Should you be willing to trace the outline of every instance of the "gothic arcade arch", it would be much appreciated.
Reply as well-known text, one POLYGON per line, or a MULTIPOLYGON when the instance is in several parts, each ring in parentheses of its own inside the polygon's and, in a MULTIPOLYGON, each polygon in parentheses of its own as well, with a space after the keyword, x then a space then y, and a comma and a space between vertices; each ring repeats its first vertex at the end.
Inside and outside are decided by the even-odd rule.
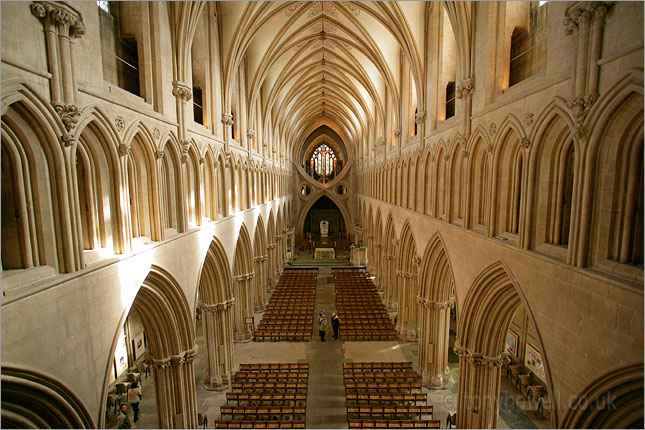
POLYGON ((419 312, 417 300, 418 290, 418 271, 420 260, 417 254, 417 249, 415 240, 408 220, 407 219, 400 233, 398 258, 396 262, 397 285, 398 289, 397 294, 398 310, 396 330, 401 338, 407 340, 413 340, 417 338, 419 326, 419 312))
POLYGON ((2 391, 2 403, 1 416, 3 428, 96 428, 93 421, 82 401, 60 381, 53 377, 44 373, 12 366, 6 364, 2 369, 1 383, 2 391))
POLYGON ((255 276, 253 269, 253 252, 250 237, 246 225, 242 223, 239 233, 234 255, 233 268, 233 286, 234 296, 236 300, 234 311, 234 334, 235 340, 244 340, 251 339, 252 333, 250 328, 246 322, 248 318, 253 319, 253 279, 255 276))

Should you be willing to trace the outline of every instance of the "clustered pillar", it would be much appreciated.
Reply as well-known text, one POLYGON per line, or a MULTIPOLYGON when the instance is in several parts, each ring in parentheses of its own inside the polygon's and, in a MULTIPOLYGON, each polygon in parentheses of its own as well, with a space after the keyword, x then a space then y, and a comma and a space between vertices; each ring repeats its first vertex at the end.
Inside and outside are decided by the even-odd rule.
POLYGON ((256 257, 254 259, 256 266, 256 270, 257 275, 255 277, 256 285, 255 292, 255 296, 254 311, 259 312, 264 311, 267 303, 267 287, 263 283, 265 279, 265 263, 267 259, 267 254, 256 257))
POLYGON ((199 304, 202 311, 206 354, 206 362, 204 378, 204 383, 207 389, 213 389, 220 390, 226 388, 231 384, 234 365, 233 356, 233 340, 232 336, 233 328, 233 314, 232 309, 235 298, 225 302, 216 304, 199 304))
POLYGON ((252 332, 250 327, 246 323, 247 318, 253 318, 253 308, 254 310, 252 289, 255 272, 235 276, 235 297, 238 298, 237 302, 238 310, 235 314, 235 340, 239 341, 250 340, 252 337, 252 332))
POLYGON ((158 424, 160 428, 197 428, 196 394, 194 367, 195 350, 193 349, 180 354, 162 359, 150 359, 146 361, 153 368, 157 403, 158 424))
POLYGON ((453 297, 443 302, 436 302, 420 297, 416 297, 420 307, 420 326, 427 328, 421 331, 421 338, 419 344, 419 370, 421 373, 423 384, 427 387, 433 389, 439 389, 445 387, 449 379, 448 356, 450 321, 450 309, 454 306, 455 300, 453 297))
POLYGON ((496 356, 487 356, 478 352, 473 352, 468 349, 456 344, 454 348, 455 352, 459 357, 459 382, 457 406, 457 423, 460 428, 496 428, 498 415, 501 373, 501 366, 510 363, 509 354, 504 352, 496 356))
POLYGON ((397 325, 396 329, 401 339, 409 341, 416 339, 418 327, 417 320, 418 313, 417 308, 417 304, 415 299, 416 293, 417 277, 417 273, 410 273, 402 271, 397 271, 398 285, 398 308, 397 325))

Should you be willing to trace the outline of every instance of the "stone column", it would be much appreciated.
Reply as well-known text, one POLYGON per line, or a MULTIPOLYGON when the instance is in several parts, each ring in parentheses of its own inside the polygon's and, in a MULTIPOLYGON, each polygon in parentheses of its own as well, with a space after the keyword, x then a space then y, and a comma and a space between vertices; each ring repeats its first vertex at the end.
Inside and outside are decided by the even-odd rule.
POLYGON ((195 350, 190 350, 178 355, 160 359, 148 359, 147 361, 153 369, 154 375, 158 422, 159 428, 197 428, 196 405, 196 392, 194 384, 194 364, 195 350))
POLYGON ((448 355, 450 322, 450 310, 454 305, 455 301, 454 297, 440 303, 420 297, 416 297, 420 307, 420 333, 418 367, 422 377, 422 381, 425 386, 432 389, 442 389, 449 380, 448 355))
POLYGON ((398 304, 397 331, 402 339, 409 341, 417 338, 418 330, 418 317, 416 295, 417 273, 409 273, 402 271, 397 271, 398 285, 398 304))
POLYGON ((394 286, 390 280, 391 276, 390 275, 394 269, 394 263, 395 257, 390 255, 386 255, 382 258, 384 258, 386 264, 385 265, 384 275, 382 281, 382 285, 384 293, 384 301, 386 308, 387 306, 388 311, 392 311, 396 309, 397 305, 394 294, 394 286))
POLYGON ((459 357, 459 382, 457 406, 457 424, 459 428, 482 428, 486 429, 497 428, 497 420, 499 408, 500 380, 502 365, 510 363, 509 354, 504 352, 496 356, 487 356, 479 352, 475 352, 456 344, 454 348, 455 352, 459 357))
POLYGON ((255 263, 255 272, 256 274, 255 279, 256 285, 255 292, 255 296, 254 311, 259 312, 264 311, 267 303, 267 288, 265 284, 266 280, 265 273, 265 262, 267 259, 267 255, 263 255, 261 256, 255 257, 254 261, 255 263))
POLYGON ((383 251, 383 245, 379 243, 375 244, 376 252, 376 262, 377 260, 376 267, 376 287, 378 291, 383 291, 383 283, 384 269, 383 264, 381 264, 382 259, 381 258, 383 251))
POLYGON ((231 384, 234 371, 233 348, 233 315, 232 308, 235 298, 218 304, 199 304, 202 310, 206 356, 206 364, 203 382, 208 390, 222 390, 226 388, 231 384))
POLYGON ((466 138, 470 137, 471 129, 472 99, 472 97, 475 91, 475 80, 473 76, 459 83, 458 87, 457 85, 455 96, 459 99, 464 99, 465 104, 464 108, 463 133, 466 138))
POLYGON ((272 293, 275 283, 275 251, 276 243, 272 243, 267 245, 266 249, 267 249, 268 262, 267 266, 267 283, 268 291, 272 293))
POLYGON ((236 306, 234 332, 235 340, 240 341, 250 340, 252 337, 252 333, 250 327, 246 325, 245 320, 247 318, 253 318, 253 305, 252 282, 256 272, 252 272, 241 275, 234 276, 234 290, 237 304, 236 306))

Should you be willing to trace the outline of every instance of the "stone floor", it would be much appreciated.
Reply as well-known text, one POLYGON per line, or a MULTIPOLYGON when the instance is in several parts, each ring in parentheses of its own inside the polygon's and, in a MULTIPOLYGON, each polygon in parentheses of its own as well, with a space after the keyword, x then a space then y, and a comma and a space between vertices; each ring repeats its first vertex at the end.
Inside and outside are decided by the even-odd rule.
MULTIPOLYGON (((236 369, 242 363, 281 362, 306 362, 310 363, 307 413, 307 428, 347 429, 347 423, 342 372, 342 362, 347 361, 412 361, 416 366, 418 350, 417 342, 378 341, 365 342, 334 340, 330 322, 325 342, 320 342, 317 325, 312 321, 312 342, 235 342, 236 369)), ((535 411, 536 407, 525 399, 506 377, 502 377, 500 411, 497 428, 550 428, 551 423, 535 411)), ((208 417, 209 423, 208 428, 214 428, 214 421, 219 418, 219 407, 225 403, 225 391, 207 391, 199 378, 204 372, 204 361, 199 351, 195 363, 195 373, 197 377, 197 411, 208 417)), ((428 403, 433 405, 435 419, 439 419, 443 429, 448 411, 456 411, 458 364, 449 360, 451 379, 443 390, 424 390, 428 395, 428 403)), ((143 398, 140 404, 140 418, 133 428, 157 428, 157 422, 153 376, 142 379, 143 398)), ((328 282, 332 276, 330 267, 321 267, 317 281, 315 315, 323 308, 328 318, 334 309, 335 299, 333 283, 328 282)), ((201 322, 197 322, 197 337, 198 351, 204 350, 201 322)), ((117 427, 113 415, 109 412, 108 428, 117 427)), ((258 325, 262 315, 256 312, 255 319, 258 325)), ((127 410, 132 423, 132 410, 127 410)))

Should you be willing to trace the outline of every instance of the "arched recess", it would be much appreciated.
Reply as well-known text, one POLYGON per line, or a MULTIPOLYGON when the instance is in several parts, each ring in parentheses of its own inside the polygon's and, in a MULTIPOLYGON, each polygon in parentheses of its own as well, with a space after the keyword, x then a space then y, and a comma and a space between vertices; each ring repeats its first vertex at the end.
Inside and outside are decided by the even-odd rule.
POLYGON ((217 212, 218 218, 226 217, 229 213, 228 187, 227 183, 226 166, 226 160, 221 152, 217 160, 216 173, 215 173, 217 181, 217 212))
POLYGON ((204 383, 208 389, 223 389, 230 385, 234 373, 233 340, 233 308, 234 300, 230 268, 225 251, 218 239, 213 237, 206 254, 199 280, 199 302, 197 306, 201 309, 202 317, 203 336, 205 341, 205 362, 204 383))
POLYGON ((620 368, 609 372, 596 380, 584 389, 575 399, 563 420, 560 428, 615 428, 642 429, 644 425, 644 367, 643 362, 620 368))
POLYGON ((531 158, 529 178, 540 178, 531 184, 533 194, 530 203, 533 212, 531 227, 530 247, 557 257, 566 261, 574 212, 573 198, 575 198, 580 169, 580 162, 579 151, 573 137, 568 123, 561 115, 556 113, 546 122, 542 136, 536 139, 535 151, 531 158))
POLYGON ((204 218, 208 221, 216 221, 218 218, 219 207, 218 202, 219 192, 218 185, 216 161, 214 158, 211 150, 207 150, 202 159, 201 167, 203 171, 202 175, 203 179, 203 184, 204 218))
POLYGON ((466 200, 469 206, 466 223, 465 227, 475 230, 481 233, 485 233, 490 211, 491 169, 491 157, 488 149, 489 145, 484 133, 478 129, 475 132, 475 137, 471 145, 470 154, 467 161, 467 173, 466 200))
MULTIPOLYGON (((614 105, 606 107, 609 113, 596 125, 596 131, 590 139, 585 167, 581 229, 581 241, 578 249, 579 253, 587 254, 589 265, 642 282, 643 276, 643 193, 643 145, 644 141, 643 94, 627 91, 614 99, 614 105), (585 241, 589 238, 590 229, 590 242, 585 241), (596 172, 603 172, 602 176, 596 172)), ((583 258, 577 262, 582 265, 587 259, 583 258)))
POLYGON ((270 292, 272 291, 277 274, 276 244, 276 224, 273 209, 271 209, 269 213, 267 224, 267 259, 268 263, 267 274, 267 284, 270 292))
POLYGON ((525 193, 524 186, 526 175, 526 155, 520 142, 520 134, 508 124, 506 131, 499 133, 501 137, 497 144, 493 164, 493 191, 492 202, 496 202, 492 209, 491 220, 489 230, 491 236, 498 236, 502 235, 506 238, 512 240, 516 246, 521 240, 521 225, 522 209, 525 193))
POLYGON ((419 315, 417 299, 418 289, 418 271, 420 260, 417 254, 417 250, 416 243, 413 236, 409 221, 406 221, 401 232, 399 244, 399 250, 397 262, 398 307, 397 324, 396 329, 400 338, 410 341, 416 339, 418 335, 418 323, 419 315))
MULTIPOLYGON (((194 324, 189 305, 179 284, 169 272, 153 264, 135 297, 129 312, 137 314, 143 325, 148 345, 148 356, 146 361, 153 370, 158 428, 197 428, 196 393, 194 367, 194 360, 196 353, 194 324)), ((99 415, 100 426, 104 425, 106 398, 114 354, 123 324, 126 319, 124 315, 115 334, 113 344, 106 365, 106 370, 103 388, 103 400, 99 415)))
POLYGON ((38 266, 48 266, 61 273, 70 272, 79 269, 82 248, 75 246, 76 231, 71 222, 73 212, 66 197, 70 195, 67 189, 65 158, 61 150, 61 145, 56 136, 55 125, 47 122, 45 108, 40 100, 32 100, 34 96, 27 90, 23 90, 28 95, 16 95, 20 100, 7 107, 3 96, 2 135, 2 269, 26 269, 38 266))
MULTIPOLYGON (((498 419, 501 375, 502 365, 510 363, 510 354, 505 351, 505 339, 515 312, 522 306, 527 314, 536 334, 537 342, 542 355, 546 384, 549 398, 553 399, 551 376, 546 352, 530 308, 510 273, 502 262, 496 262, 488 267, 476 278, 465 299, 460 319, 454 350, 459 357, 459 374, 457 406, 457 423, 460 428, 496 428, 498 419)), ((551 412, 551 423, 554 429, 557 422, 557 409, 555 403, 551 412)))
POLYGON ((424 385, 434 389, 442 388, 449 381, 448 362, 448 355, 450 344, 450 313, 456 302, 454 274, 441 236, 438 231, 432 237, 427 246, 422 260, 419 281, 419 294, 417 298, 420 305, 419 363, 419 367, 424 385))
POLYGON ((267 260, 267 253, 266 230, 261 215, 259 215, 256 224, 253 248, 254 252, 254 269, 255 273, 254 282, 254 307, 255 311, 264 311, 265 308, 268 301, 267 296, 266 274, 267 260))
POLYGON ((175 234, 187 230, 185 225, 186 219, 185 207, 186 203, 183 199, 184 191, 182 173, 182 165, 180 159, 180 151, 177 143, 173 139, 169 139, 160 152, 161 158, 158 163, 159 175, 158 190, 159 188, 161 216, 163 231, 163 237, 168 238, 175 234))
POLYGON ((127 186, 129 202, 132 238, 140 238, 140 242, 159 241, 163 239, 159 210, 158 194, 156 190, 157 184, 157 173, 155 157, 164 156, 160 151, 155 152, 152 146, 151 136, 140 130, 135 135, 128 146, 130 148, 125 158, 125 163, 127 174, 127 186))
POLYGON ((466 181, 465 177, 467 158, 467 153, 462 145, 460 140, 456 138, 456 142, 453 143, 453 148, 451 156, 450 173, 450 182, 449 187, 450 191, 449 202, 449 221, 458 225, 464 226, 465 186, 466 181))
POLYGON ((234 323, 234 337, 236 341, 249 340, 252 336, 252 332, 250 327, 246 324, 246 320, 253 317, 254 306, 253 305, 253 280, 255 273, 253 270, 253 255, 250 237, 246 226, 242 224, 238 237, 235 252, 233 265, 235 306, 234 311, 235 322, 234 323))
POLYGON ((89 250, 108 247, 114 254, 123 252, 125 245, 130 243, 129 234, 125 235, 128 230, 123 228, 122 209, 120 205, 121 194, 119 185, 122 180, 118 154, 116 150, 118 141, 107 120, 95 113, 86 125, 82 123, 82 128, 76 149, 76 180, 79 203, 79 223, 84 250, 89 250))
POLYGON ((196 143, 192 141, 187 153, 181 154, 182 162, 180 166, 185 176, 185 180, 183 186, 183 196, 187 210, 187 221, 198 226, 203 224, 204 202, 202 184, 201 166, 205 160, 198 155, 196 143))
POLYGON ((324 196, 330 199, 339 209, 344 220, 346 228, 346 232, 349 238, 354 233, 353 229, 354 221, 349 210, 348 209, 345 202, 339 199, 331 193, 326 190, 322 190, 308 201, 303 207, 300 212, 298 220, 298 227, 297 231, 303 232, 305 219, 311 208, 320 198, 324 196))
POLYGON ((20 368, 9 365, 4 365, 1 372, 1 395, 2 399, 1 414, 2 428, 96 428, 85 406, 79 398, 61 382, 49 375, 34 371, 20 368))
POLYGON ((398 309, 398 287, 396 273, 396 265, 398 240, 395 235, 393 220, 391 214, 389 214, 386 222, 383 239, 383 247, 382 264, 384 267, 383 280, 384 296, 383 296, 385 304, 388 310, 392 311, 398 309))

